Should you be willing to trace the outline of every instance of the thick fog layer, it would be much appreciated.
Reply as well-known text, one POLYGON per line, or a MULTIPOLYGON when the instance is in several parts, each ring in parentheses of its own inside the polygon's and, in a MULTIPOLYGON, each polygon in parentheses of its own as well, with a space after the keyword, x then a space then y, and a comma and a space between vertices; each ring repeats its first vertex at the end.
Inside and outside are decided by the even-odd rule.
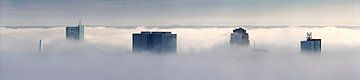
POLYGON ((248 28, 251 44, 248 48, 235 48, 229 46, 229 37, 234 27, 188 28, 148 28, 144 27, 130 28, 92 27, 86 27, 85 42, 65 41, 65 27, 43 28, 0 28, 0 79, 3 80, 359 80, 360 70, 359 58, 360 38, 356 36, 360 35, 360 29, 331 27, 291 27, 261 28, 248 28), (178 53, 175 55, 151 55, 151 53, 137 54, 133 54, 131 50, 131 34, 139 31, 169 31, 178 34, 178 53), (316 55, 300 54, 300 40, 305 40, 306 32, 313 32, 313 38, 322 38, 322 55, 316 55), (270 52, 253 52, 253 40, 256 40, 256 48, 266 49, 270 52), (44 50, 41 52, 37 51, 40 38, 44 41, 44 50))

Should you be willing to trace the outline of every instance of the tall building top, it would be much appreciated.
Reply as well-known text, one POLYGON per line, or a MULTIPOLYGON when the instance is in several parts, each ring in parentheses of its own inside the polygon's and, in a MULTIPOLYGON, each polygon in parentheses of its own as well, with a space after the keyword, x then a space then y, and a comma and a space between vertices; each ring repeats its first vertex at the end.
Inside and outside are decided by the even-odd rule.
POLYGON ((81 25, 81 18, 79 21, 79 25, 81 25))
POLYGON ((148 31, 142 31, 141 34, 150 34, 152 32, 148 31))
POLYGON ((171 34, 171 32, 152 32, 152 34, 171 34))
POLYGON ((81 20, 79 20, 79 24, 76 26, 67 26, 66 29, 66 39, 75 40, 84 40, 85 27, 86 26, 82 25, 81 20))
POLYGON ((246 33, 246 30, 242 28, 238 28, 232 31, 235 33, 235 32, 240 33, 246 33))
POLYGON ((133 52, 145 52, 160 53, 176 53, 176 42, 177 44, 176 39, 176 34, 171 34, 171 32, 157 32, 143 31, 140 33, 133 33, 133 37, 132 41, 133 45, 133 52))
POLYGON ((301 46, 301 52, 304 53, 315 53, 313 52, 317 53, 321 53, 321 39, 312 39, 312 33, 310 32, 308 32, 306 38, 306 40, 304 41, 299 42, 301 43, 300 48, 301 46))
MULTIPOLYGON (((143 31, 139 34, 171 34, 171 32, 163 32, 157 31, 153 32, 147 31, 143 31)), ((136 33, 135 32, 135 34, 136 34, 136 33)))
POLYGON ((321 41, 321 39, 310 39, 310 41, 321 41))
POLYGON ((244 46, 248 46, 250 41, 249 40, 249 36, 245 29, 241 28, 236 28, 238 29, 235 29, 234 28, 233 33, 231 33, 230 38, 230 43, 231 45, 244 46))
POLYGON ((312 32, 307 32, 307 36, 306 39, 308 40, 312 39, 312 32))
POLYGON ((306 41, 321 41, 321 39, 313 39, 312 36, 312 32, 307 32, 306 35, 307 33, 306 37, 306 41))
POLYGON ((74 26, 65 26, 68 27, 84 27, 83 23, 82 25, 82 21, 81 18, 78 22, 78 25, 74 26))

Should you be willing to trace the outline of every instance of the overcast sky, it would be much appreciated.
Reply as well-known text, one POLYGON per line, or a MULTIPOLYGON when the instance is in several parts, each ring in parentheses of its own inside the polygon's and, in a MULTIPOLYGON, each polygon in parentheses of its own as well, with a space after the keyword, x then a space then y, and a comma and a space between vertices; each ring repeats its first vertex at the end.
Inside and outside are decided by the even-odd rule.
POLYGON ((75 24, 78 19, 83 19, 84 23, 90 25, 112 25, 135 24, 299 24, 306 25, 310 24, 331 25, 356 25, 360 24, 360 0, 0 0, 0 25, 70 25, 75 24))

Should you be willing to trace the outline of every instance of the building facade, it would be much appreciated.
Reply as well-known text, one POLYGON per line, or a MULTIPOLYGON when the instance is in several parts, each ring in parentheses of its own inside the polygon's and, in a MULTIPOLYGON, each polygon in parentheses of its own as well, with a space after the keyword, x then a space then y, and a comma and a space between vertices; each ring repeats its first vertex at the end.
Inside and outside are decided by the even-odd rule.
POLYGON ((307 33, 307 37, 306 41, 302 41, 300 42, 301 44, 300 48, 301 46, 301 52, 304 53, 315 53, 313 52, 318 53, 322 52, 321 51, 321 39, 312 39, 312 35, 311 33, 307 33))
POLYGON ((79 25, 74 27, 70 26, 67 26, 66 29, 66 39, 69 40, 84 40, 84 35, 85 29, 84 31, 85 26, 80 23, 79 24, 79 25))
POLYGON ((231 33, 230 40, 230 44, 232 45, 245 47, 249 46, 249 41, 250 43, 249 38, 249 36, 245 29, 241 28, 236 28, 238 29, 233 30, 233 33, 231 33))
POLYGON ((131 36, 133 36, 132 45, 133 48, 133 52, 144 52, 161 53, 176 53, 177 45, 177 35, 170 32, 145 32, 147 31, 139 33, 135 33, 131 36))

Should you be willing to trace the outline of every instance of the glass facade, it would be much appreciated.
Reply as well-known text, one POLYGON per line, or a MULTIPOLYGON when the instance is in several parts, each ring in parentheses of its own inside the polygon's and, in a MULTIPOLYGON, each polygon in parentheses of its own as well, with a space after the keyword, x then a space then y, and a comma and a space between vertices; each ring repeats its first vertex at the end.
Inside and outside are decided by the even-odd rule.
POLYGON ((85 32, 84 28, 85 26, 80 24, 76 27, 66 27, 66 39, 69 40, 84 40, 84 32, 85 32))
POLYGON ((308 39, 305 41, 301 41, 301 52, 305 53, 308 52, 321 52, 321 39, 308 39))
POLYGON ((134 33, 133 36, 133 52, 145 52, 162 53, 176 53, 177 43, 176 38, 177 40, 176 34, 171 34, 171 32, 142 32, 140 33, 134 33))
POLYGON ((241 28, 240 28, 233 30, 233 34, 232 32, 230 38, 230 43, 231 45, 242 46, 249 46, 249 36, 245 29, 241 28))

